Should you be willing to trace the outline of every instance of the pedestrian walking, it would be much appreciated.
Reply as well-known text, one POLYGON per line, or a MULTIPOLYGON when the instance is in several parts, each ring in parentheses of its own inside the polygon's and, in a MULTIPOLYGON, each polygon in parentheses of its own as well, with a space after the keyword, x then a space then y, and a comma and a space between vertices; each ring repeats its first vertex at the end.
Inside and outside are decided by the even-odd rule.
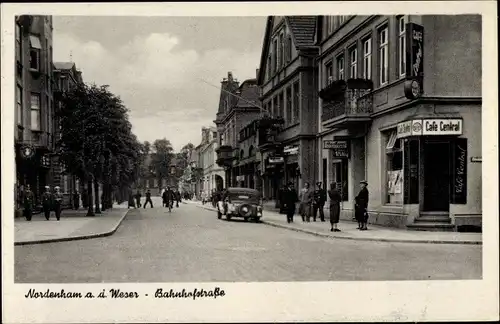
POLYGON ((317 215, 319 209, 319 212, 320 218, 322 222, 325 222, 324 210, 324 206, 326 202, 327 196, 326 192, 322 187, 322 183, 317 181, 316 185, 316 189, 313 194, 313 220, 316 221, 317 215))
POLYGON ((149 189, 148 189, 145 195, 146 199, 145 198, 144 208, 143 206, 144 210, 149 202, 150 205, 152 209, 153 208, 153 204, 151 198, 151 193, 149 189))
POLYGON ((27 221, 31 221, 33 212, 34 202, 34 196, 33 192, 32 192, 29 184, 27 184, 24 191, 23 203, 24 207, 24 213, 27 221))
POLYGON ((310 184, 307 182, 305 182, 304 187, 301 191, 300 196, 300 213, 303 221, 305 221, 310 222, 311 210, 311 205, 313 197, 313 193, 310 188, 310 184))
POLYGON ((141 208, 141 194, 139 190, 137 190, 137 191, 134 198, 135 198, 136 202, 136 204, 137 208, 141 208))
POLYGON ((53 195, 54 199, 54 208, 56 216, 57 221, 59 221, 61 216, 62 209, 63 195, 60 191, 60 187, 56 185, 55 190, 55 191, 53 195))
POLYGON ((128 195, 127 199, 128 205, 127 207, 128 209, 132 207, 133 208, 137 208, 135 202, 134 196, 132 190, 129 189, 128 191, 128 195))
POLYGON ((330 201, 330 215, 331 231, 334 232, 340 232, 340 229, 338 229, 338 225, 340 216, 340 208, 341 196, 338 190, 337 191, 337 186, 335 182, 334 182, 330 184, 330 191, 329 189, 328 194, 330 201))
POLYGON ((287 219, 287 223, 289 223, 293 222, 293 218, 296 208, 296 203, 299 201, 297 193, 294 188, 294 186, 293 182, 289 182, 287 186, 284 189, 282 195, 282 201, 281 201, 284 213, 286 214, 287 219))
POLYGON ((170 213, 173 206, 173 202, 175 198, 174 192, 169 188, 171 187, 167 187, 167 188, 163 193, 162 200, 163 198, 164 204, 169 210, 170 213))
POLYGON ((355 216, 358 223, 358 230, 367 230, 367 225, 368 215, 367 210, 369 198, 369 193, 367 187, 368 184, 366 180, 364 180, 359 183, 361 188, 358 194, 355 198, 355 216))
POLYGON ((80 195, 76 189, 75 188, 73 195, 73 206, 75 210, 78 210, 80 205, 80 195))
POLYGON ((166 207, 166 203, 164 197, 163 199, 164 195, 164 194, 166 190, 167 189, 163 188, 160 193, 160 197, 162 197, 162 207, 166 207))
POLYGON ((50 186, 45 186, 45 191, 42 195, 42 206, 44 214, 45 217, 47 221, 50 219, 50 214, 53 207, 53 196, 51 192, 50 191, 50 186))
POLYGON ((175 193, 176 204, 176 208, 180 207, 179 206, 179 204, 181 200, 181 195, 178 189, 175 193))

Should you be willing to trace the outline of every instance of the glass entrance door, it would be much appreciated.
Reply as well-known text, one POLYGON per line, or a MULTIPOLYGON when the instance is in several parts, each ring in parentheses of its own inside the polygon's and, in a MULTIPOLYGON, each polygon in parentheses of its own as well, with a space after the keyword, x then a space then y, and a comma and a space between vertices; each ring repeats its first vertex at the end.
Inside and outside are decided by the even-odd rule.
POLYGON ((424 198, 423 211, 449 211, 450 201, 450 141, 426 141, 424 144, 424 198))

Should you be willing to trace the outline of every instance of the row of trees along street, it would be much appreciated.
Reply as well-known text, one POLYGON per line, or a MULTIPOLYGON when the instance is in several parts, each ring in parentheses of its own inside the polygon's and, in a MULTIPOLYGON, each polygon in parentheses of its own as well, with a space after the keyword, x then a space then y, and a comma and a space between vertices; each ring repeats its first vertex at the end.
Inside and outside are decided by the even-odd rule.
POLYGON ((88 217, 101 213, 99 189, 99 184, 102 184, 102 210, 112 208, 113 191, 118 201, 124 201, 129 187, 138 178, 145 149, 132 132, 132 127, 128 117, 128 110, 124 105, 120 98, 109 91, 108 86, 79 84, 61 97, 63 106, 57 114, 61 127, 61 135, 58 145, 60 158, 68 173, 75 175, 81 182, 86 183, 86 187, 88 199, 88 217))

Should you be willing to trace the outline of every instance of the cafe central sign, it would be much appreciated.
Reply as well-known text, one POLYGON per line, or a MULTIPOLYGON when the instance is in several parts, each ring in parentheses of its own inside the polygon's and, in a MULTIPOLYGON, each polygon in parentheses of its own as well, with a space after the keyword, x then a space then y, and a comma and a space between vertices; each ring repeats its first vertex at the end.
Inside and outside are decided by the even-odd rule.
POLYGON ((419 119, 417 120, 413 120, 402 122, 397 125, 397 137, 402 138, 412 136, 422 136, 445 135, 463 135, 463 119, 419 119))

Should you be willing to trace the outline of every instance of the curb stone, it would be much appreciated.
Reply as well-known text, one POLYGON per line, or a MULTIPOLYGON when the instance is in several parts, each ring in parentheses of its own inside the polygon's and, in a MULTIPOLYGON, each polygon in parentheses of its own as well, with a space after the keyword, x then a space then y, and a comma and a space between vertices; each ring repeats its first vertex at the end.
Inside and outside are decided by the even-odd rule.
POLYGON ((14 246, 30 245, 61 242, 81 240, 85 240, 89 239, 105 237, 113 235, 117 230, 121 224, 124 220, 130 210, 126 210, 128 211, 124 214, 116 224, 112 230, 104 232, 93 234, 75 236, 47 239, 36 240, 30 241, 14 242, 14 246))
MULTIPOLYGON (((307 229, 298 228, 281 224, 274 223, 274 222, 266 220, 261 220, 262 223, 271 226, 279 228, 287 229, 292 231, 305 233, 327 238, 336 239, 367 241, 387 242, 392 243, 406 243, 429 244, 452 244, 475 245, 482 245, 482 241, 460 241, 438 240, 411 240, 393 239, 379 238, 359 237, 337 236, 333 236, 326 233, 322 233, 307 229)), ((215 211, 212 207, 198 206, 196 207, 208 210, 215 211)))

